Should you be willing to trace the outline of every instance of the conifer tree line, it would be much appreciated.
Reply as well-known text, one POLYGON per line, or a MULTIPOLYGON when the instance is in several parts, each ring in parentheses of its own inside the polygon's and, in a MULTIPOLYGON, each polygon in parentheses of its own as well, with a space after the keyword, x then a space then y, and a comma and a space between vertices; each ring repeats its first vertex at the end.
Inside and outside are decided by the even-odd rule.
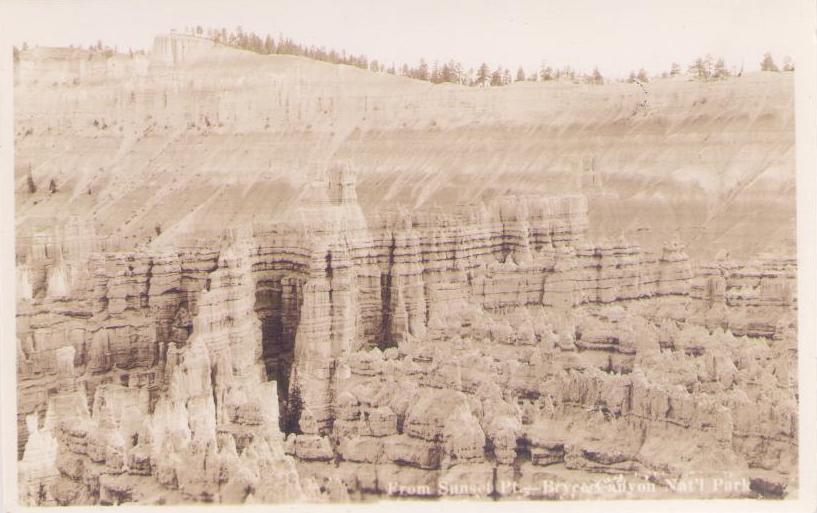
MULTIPOLYGON (((233 30, 197 27, 185 27, 185 33, 207 38, 223 44, 263 54, 282 54, 302 56, 326 62, 351 65, 377 72, 384 72, 434 83, 452 83, 470 86, 503 86, 515 82, 565 80, 599 85, 611 81, 603 76, 596 66, 590 73, 579 72, 569 66, 558 67, 543 63, 539 69, 526 72, 523 67, 518 67, 514 75, 508 67, 499 66, 492 68, 483 62, 479 67, 466 69, 461 63, 453 60, 446 62, 435 61, 431 63, 421 58, 416 67, 404 63, 398 67, 393 63, 389 66, 375 59, 370 60, 364 55, 347 55, 345 51, 327 50, 323 47, 307 46, 295 42, 291 39, 280 35, 277 40, 268 34, 264 38, 252 32, 245 32, 240 26, 233 30)), ((697 58, 687 69, 687 77, 700 80, 717 80, 742 75, 742 69, 738 71, 728 68, 724 59, 708 56, 697 58)), ((770 54, 765 53, 761 62, 761 71, 794 71, 794 65, 789 57, 784 58, 782 69, 777 67, 770 54)), ((648 82, 651 78, 643 68, 636 72, 631 72, 626 82, 648 82)), ((680 64, 672 63, 670 70, 661 74, 662 78, 679 76, 683 74, 680 64)))
MULTIPOLYGON (((451 60, 446 62, 421 60, 415 67, 405 63, 398 66, 393 62, 389 65, 376 59, 370 59, 364 54, 356 55, 323 47, 303 45, 281 34, 276 38, 269 34, 263 36, 243 30, 240 25, 233 30, 222 28, 206 28, 198 25, 184 28, 184 33, 208 39, 218 43, 262 54, 296 55, 334 64, 344 64, 375 72, 388 73, 436 83, 450 83, 471 86, 492 87, 503 86, 516 82, 556 81, 563 80, 598 85, 617 80, 606 79, 596 66, 590 73, 580 72, 569 66, 556 66, 544 63, 536 70, 527 71, 522 67, 518 67, 515 73, 505 66, 490 67, 485 61, 478 67, 465 68, 459 61, 451 60)), ((743 70, 728 67, 724 59, 708 55, 695 59, 687 68, 685 73, 677 62, 672 63, 669 70, 660 74, 662 78, 675 77, 684 75, 688 78, 705 81, 725 79, 734 76, 742 76, 743 70)), ((768 51, 763 55, 760 65, 761 71, 774 72, 791 72, 795 69, 791 57, 785 56, 779 68, 768 51)), ((108 57, 118 53, 118 49, 98 41, 87 48, 93 54, 101 54, 108 57)), ((631 72, 625 81, 647 83, 651 78, 644 68, 631 72)), ((13 46, 14 61, 18 63, 21 50, 13 46)), ((146 53, 141 50, 135 52, 129 49, 129 57, 146 53)), ((23 42, 22 51, 28 50, 28 45, 23 42)))
POLYGON ((364 54, 356 55, 323 47, 302 45, 280 34, 277 39, 268 34, 263 37, 252 32, 244 31, 241 26, 232 31, 225 28, 218 29, 196 26, 185 28, 184 33, 210 39, 222 44, 262 54, 280 54, 301 56, 336 64, 347 64, 371 71, 388 73, 436 83, 451 83, 472 86, 501 86, 520 81, 581 80, 591 83, 602 84, 604 79, 596 67, 590 75, 578 72, 569 66, 559 68, 544 64, 540 69, 527 72, 520 66, 514 74, 511 69, 503 66, 489 67, 487 63, 483 63, 477 68, 466 68, 459 62, 452 60, 445 62, 436 61, 430 62, 421 58, 415 67, 405 63, 399 65, 392 63, 388 65, 375 59, 369 59, 364 54))
MULTIPOLYGON (((743 67, 738 71, 727 66, 723 58, 714 59, 710 54, 706 56, 697 58, 688 68, 688 75, 695 79, 702 80, 714 80, 725 79, 735 75, 741 76, 743 72, 743 67)), ((760 70, 766 72, 791 72, 795 70, 794 65, 790 57, 784 57, 782 69, 777 66, 769 52, 764 54, 760 63, 760 70)), ((671 71, 671 75, 676 75, 680 74, 680 67, 674 62, 671 71)))

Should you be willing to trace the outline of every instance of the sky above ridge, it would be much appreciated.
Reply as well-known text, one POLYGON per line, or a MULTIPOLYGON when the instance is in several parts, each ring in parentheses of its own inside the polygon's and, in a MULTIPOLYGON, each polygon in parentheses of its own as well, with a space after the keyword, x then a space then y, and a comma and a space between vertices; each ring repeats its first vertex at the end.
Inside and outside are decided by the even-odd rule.
POLYGON ((520 65, 530 72, 545 62, 554 66, 569 65, 584 72, 596 66, 607 76, 622 76, 643 67, 652 74, 667 71, 673 61, 685 66, 704 53, 725 58, 728 66, 756 70, 763 52, 770 51, 779 64, 785 55, 797 56, 798 30, 806 0, 506 0, 415 0, 398 2, 389 0, 243 0, 229 1, 191 0, 4 0, 1 6, 0 29, 13 45, 50 46, 89 45, 99 40, 124 52, 129 48, 150 50, 154 35, 194 25, 243 29, 261 34, 283 34, 303 44, 333 48, 394 64, 457 60, 469 68, 486 62, 493 67, 500 64, 514 70, 520 65))

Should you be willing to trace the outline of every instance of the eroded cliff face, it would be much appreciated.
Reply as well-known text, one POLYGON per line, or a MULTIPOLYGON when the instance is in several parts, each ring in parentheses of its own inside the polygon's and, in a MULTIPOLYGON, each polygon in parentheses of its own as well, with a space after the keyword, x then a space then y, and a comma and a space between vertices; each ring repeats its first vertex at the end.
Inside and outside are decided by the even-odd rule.
MULTIPOLYGON (((217 502, 339 500, 366 495, 449 495, 451 490, 478 496, 517 496, 507 483, 533 487, 544 479, 566 484, 595 475, 624 475, 671 495, 674 483, 707 473, 747 480, 746 490, 713 490, 714 495, 787 495, 796 491, 797 418, 795 261, 771 256, 741 263, 724 257, 693 267, 679 242, 668 242, 656 253, 624 240, 594 242, 587 238, 588 204, 584 196, 514 196, 455 208, 409 212, 396 208, 368 222, 359 207, 353 167, 337 165, 302 191, 300 205, 287 211, 283 223, 262 231, 239 228, 222 238, 175 250, 146 248, 129 253, 62 249, 77 244, 69 229, 30 252, 18 269, 18 281, 30 284, 18 292, 18 415, 21 499, 34 504, 217 502)), ((563 496, 551 489, 541 497, 563 496)))
POLYGON ((713 258, 720 248, 729 248, 738 258, 749 258, 765 250, 794 247, 795 186, 793 81, 790 73, 745 73, 741 78, 703 83, 680 78, 650 81, 646 93, 635 84, 518 83, 502 88, 474 88, 433 84, 288 56, 263 56, 220 46, 199 38, 171 35, 157 38, 151 56, 116 56, 106 61, 80 54, 39 48, 21 53, 15 88, 17 210, 23 232, 41 219, 58 225, 74 214, 88 219, 109 247, 126 250, 157 236, 172 247, 181 237, 192 240, 255 221, 278 221, 298 200, 297 193, 334 159, 349 159, 358 172, 360 208, 373 219, 382 207, 399 204, 408 209, 452 208, 460 202, 489 201, 502 194, 582 194, 588 199, 589 229, 594 239, 621 236, 658 252, 665 234, 678 234, 693 258, 713 258), (29 168, 37 193, 28 190, 29 168), (47 191, 53 178, 57 192, 47 191))
POLYGON ((15 77, 16 124, 18 465, 21 501, 30 504, 75 504, 321 501, 380 496, 463 495, 501 497, 575 498, 573 485, 610 476, 608 492, 584 491, 582 497, 621 497, 650 485, 652 496, 794 496, 797 491, 797 298, 794 250, 794 139, 791 76, 756 73, 716 84, 659 79, 643 91, 621 83, 596 87, 563 82, 480 89, 440 86, 287 56, 258 56, 189 36, 158 37, 150 55, 104 59, 77 51, 37 49, 22 53, 15 77), (700 477, 747 484, 710 491, 689 483, 700 477))

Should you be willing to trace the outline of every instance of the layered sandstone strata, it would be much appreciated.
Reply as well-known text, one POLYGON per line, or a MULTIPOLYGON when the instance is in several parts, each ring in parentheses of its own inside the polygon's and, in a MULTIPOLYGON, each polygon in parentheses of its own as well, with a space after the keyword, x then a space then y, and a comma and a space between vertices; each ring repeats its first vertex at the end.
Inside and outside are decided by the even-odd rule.
POLYGON ((20 52, 15 71, 15 203, 23 232, 49 217, 60 225, 73 215, 96 217, 95 229, 103 241, 121 240, 126 251, 157 236, 177 245, 180 236, 205 236, 262 218, 279 220, 298 200, 297 192, 333 158, 349 158, 359 171, 363 211, 372 218, 385 207, 399 205, 410 210, 451 209, 459 203, 511 194, 582 194, 589 198, 589 228, 594 238, 623 235, 647 249, 658 250, 668 232, 682 235, 693 258, 712 258, 722 247, 744 256, 781 247, 794 253, 795 134, 792 73, 746 72, 729 80, 700 82, 683 76, 649 81, 649 113, 640 111, 645 92, 636 84, 611 82, 599 87, 566 80, 514 83, 508 87, 472 88, 426 82, 286 55, 258 55, 182 34, 157 36, 149 56, 104 55, 75 49, 32 48, 20 52))
MULTIPOLYGON (((18 280, 38 284, 36 293, 18 298, 18 412, 21 490, 25 501, 42 504, 207 501, 233 502, 340 499, 361 494, 393 494, 396 489, 448 490, 476 482, 492 484, 468 494, 513 496, 495 483, 509 479, 536 482, 545 470, 556 480, 570 481, 581 472, 623 474, 661 484, 687 476, 697 467, 772 484, 761 489, 789 493, 796 488, 796 363, 794 261, 774 257, 743 264, 725 259, 694 268, 678 242, 668 243, 657 254, 625 241, 587 241, 587 202, 582 196, 509 197, 443 212, 386 212, 370 224, 358 207, 353 169, 344 163, 308 185, 284 224, 253 231, 238 230, 221 238, 174 250, 149 247, 135 254, 88 250, 86 259, 62 257, 73 279, 45 280, 32 269, 60 267, 41 251, 22 256, 18 280), (776 323, 745 322, 760 313, 777 316, 776 323), (681 458, 679 446, 697 447, 681 458)), ((68 237, 53 242, 65 248, 68 237)))

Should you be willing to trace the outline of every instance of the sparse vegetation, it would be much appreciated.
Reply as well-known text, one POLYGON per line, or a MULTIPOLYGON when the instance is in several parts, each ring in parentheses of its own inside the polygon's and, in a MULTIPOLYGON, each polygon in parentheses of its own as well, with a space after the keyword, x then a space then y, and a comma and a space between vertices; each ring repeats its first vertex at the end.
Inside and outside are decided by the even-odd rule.
POLYGON ((770 53, 766 52, 764 55, 760 64, 761 71, 778 72, 780 71, 773 59, 770 53))
POLYGON ((670 76, 677 76, 681 74, 681 68, 680 66, 677 62, 673 62, 671 66, 670 72, 670 76))
POLYGON ((728 78, 732 75, 727 68, 725 62, 723 58, 719 58, 714 65, 713 76, 714 79, 723 79, 728 78))
POLYGON ((27 183, 28 193, 33 194, 37 192, 37 188, 35 182, 33 178, 31 165, 29 165, 28 170, 27 179, 27 183))
POLYGON ((708 55, 703 58, 699 57, 688 67, 688 73, 694 78, 701 80, 707 80, 711 77, 712 69, 711 56, 708 55))
MULTIPOLYGON (((416 66, 391 64, 387 66, 384 62, 369 58, 364 54, 357 55, 320 46, 301 44, 281 34, 276 38, 269 34, 263 36, 245 31, 240 25, 231 31, 224 28, 207 28, 199 26, 185 28, 184 34, 211 40, 229 46, 262 54, 293 55, 336 64, 344 64, 375 72, 392 74, 435 83, 451 83, 479 87, 508 85, 514 82, 564 80, 600 85, 608 81, 596 66, 590 74, 576 70, 569 66, 558 67, 543 63, 538 70, 527 73, 522 66, 518 67, 514 78, 509 68, 499 65, 493 68, 483 62, 477 69, 471 68, 467 69, 456 60, 430 62, 422 57, 416 66)), ((696 59, 687 69, 687 73, 691 78, 703 81, 721 79, 742 75, 742 69, 738 72, 728 68, 723 58, 715 59, 710 55, 696 59)), ((108 46, 99 40, 87 48, 89 61, 98 55, 108 58, 118 53, 117 47, 108 46)), ((761 60, 761 71, 781 71, 768 51, 761 60)), ((673 62, 669 70, 655 75, 665 78, 681 76, 683 72, 680 64, 673 62)), ((645 69, 641 68, 638 72, 631 72, 626 81, 648 82, 650 78, 645 69)), ((782 71, 793 72, 795 67, 790 57, 786 56, 783 60, 782 71)), ((24 42, 21 49, 13 47, 15 63, 19 61, 21 52, 28 50, 28 45, 24 42)), ((125 56, 145 55, 145 51, 129 49, 125 56)), ((166 92, 164 98, 166 105, 166 92)))
POLYGON ((486 85, 490 79, 490 71, 487 64, 483 62, 479 68, 477 74, 476 80, 478 85, 486 85))
POLYGON ((597 67, 595 67, 591 75, 587 80, 587 82, 593 84, 597 85, 601 85, 604 83, 604 79, 602 75, 597 67))
POLYGON ((184 34, 205 38, 227 45, 261 54, 296 55, 330 63, 351 65, 374 72, 382 72, 437 83, 452 83, 477 87, 502 86, 523 80, 535 81, 539 79, 543 81, 564 79, 574 81, 577 77, 589 83, 600 84, 605 82, 599 71, 589 75, 579 74, 568 66, 558 69, 546 65, 537 73, 526 74, 522 68, 518 68, 515 81, 509 68, 499 65, 492 69, 485 62, 478 68, 467 69, 459 62, 452 60, 446 62, 434 61, 431 65, 427 59, 420 59, 417 66, 409 66, 406 62, 399 66, 393 63, 387 67, 382 61, 370 59, 364 54, 356 55, 323 47, 302 45, 280 34, 277 39, 268 34, 263 37, 252 32, 246 32, 240 25, 231 32, 225 28, 217 29, 197 26, 185 28, 184 34))
POLYGON ((631 71, 627 81, 631 83, 637 82, 644 83, 649 82, 649 77, 645 69, 641 68, 637 74, 631 71))
MULTIPOLYGON (((724 59, 719 57, 716 61, 711 55, 707 55, 703 58, 699 57, 689 66, 688 71, 689 75, 694 79, 705 81, 710 80, 717 80, 729 78, 735 74, 729 70, 724 59)), ((736 74, 739 76, 742 74, 742 70, 736 74)))
POLYGON ((636 78, 640 81, 643 82, 648 82, 649 80, 648 74, 644 68, 641 68, 638 73, 636 78))
POLYGON ((770 52, 766 52, 763 57, 760 63, 761 71, 774 72, 792 72, 796 69, 790 56, 784 56, 782 69, 778 67, 770 52))

